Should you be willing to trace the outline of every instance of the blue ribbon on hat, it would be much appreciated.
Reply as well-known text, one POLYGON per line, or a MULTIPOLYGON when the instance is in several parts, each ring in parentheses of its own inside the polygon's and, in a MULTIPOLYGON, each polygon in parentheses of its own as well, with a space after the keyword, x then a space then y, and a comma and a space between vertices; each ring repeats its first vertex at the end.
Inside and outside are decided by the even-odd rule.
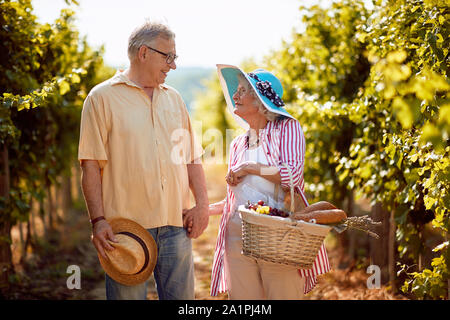
POLYGON ((273 89, 271 83, 268 81, 262 81, 256 74, 252 73, 248 73, 248 76, 252 78, 257 81, 255 85, 258 91, 263 95, 269 99, 275 106, 280 107, 284 107, 284 104, 285 105, 283 101, 273 89))

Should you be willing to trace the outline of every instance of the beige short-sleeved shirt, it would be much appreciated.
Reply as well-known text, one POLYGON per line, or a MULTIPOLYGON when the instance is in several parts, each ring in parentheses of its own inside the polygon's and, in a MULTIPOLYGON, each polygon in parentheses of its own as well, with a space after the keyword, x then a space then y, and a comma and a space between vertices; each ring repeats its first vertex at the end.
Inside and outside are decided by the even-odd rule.
POLYGON ((190 207, 190 191, 186 164, 198 159, 203 153, 202 148, 196 143, 189 116, 182 98, 176 90, 164 84, 154 89, 152 101, 143 89, 134 83, 123 73, 118 71, 115 76, 93 88, 85 100, 82 112, 78 160, 98 160, 102 171, 102 192, 105 218, 122 217, 132 219, 146 228, 153 228, 167 225, 182 226, 182 210, 190 207))

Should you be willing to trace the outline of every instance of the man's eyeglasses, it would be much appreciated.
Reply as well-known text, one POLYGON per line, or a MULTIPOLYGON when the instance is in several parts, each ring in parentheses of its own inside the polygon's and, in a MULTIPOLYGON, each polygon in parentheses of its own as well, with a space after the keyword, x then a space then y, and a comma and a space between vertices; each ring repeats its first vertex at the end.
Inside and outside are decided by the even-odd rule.
POLYGON ((148 46, 144 44, 144 46, 166 57, 166 63, 169 64, 170 64, 175 61, 178 57, 178 56, 172 53, 165 53, 148 46))

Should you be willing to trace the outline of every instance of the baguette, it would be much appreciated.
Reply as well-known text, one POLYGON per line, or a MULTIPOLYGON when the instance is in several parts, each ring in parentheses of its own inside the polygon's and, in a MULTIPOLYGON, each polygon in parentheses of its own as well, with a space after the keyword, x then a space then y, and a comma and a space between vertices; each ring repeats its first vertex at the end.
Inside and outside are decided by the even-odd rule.
POLYGON ((326 210, 337 209, 334 205, 328 202, 324 201, 320 201, 315 203, 314 203, 303 209, 299 210, 295 210, 294 212, 307 213, 320 210, 326 210))
POLYGON ((346 214, 343 210, 337 209, 328 209, 324 210, 318 210, 306 213, 301 211, 293 213, 290 218, 297 220, 302 220, 308 222, 314 219, 316 223, 321 224, 331 224, 338 223, 347 218, 346 214))

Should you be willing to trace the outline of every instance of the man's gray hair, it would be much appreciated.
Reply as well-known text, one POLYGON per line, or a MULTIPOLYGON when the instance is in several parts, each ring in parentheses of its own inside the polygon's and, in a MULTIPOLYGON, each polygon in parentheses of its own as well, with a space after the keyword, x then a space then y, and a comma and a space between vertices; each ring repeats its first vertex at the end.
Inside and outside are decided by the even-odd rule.
POLYGON ((158 37, 163 37, 164 39, 171 40, 175 38, 174 32, 170 30, 168 26, 160 22, 152 22, 148 20, 145 23, 135 29, 131 34, 128 41, 128 56, 131 62, 134 60, 140 47, 145 44, 148 45, 152 44, 158 37))

